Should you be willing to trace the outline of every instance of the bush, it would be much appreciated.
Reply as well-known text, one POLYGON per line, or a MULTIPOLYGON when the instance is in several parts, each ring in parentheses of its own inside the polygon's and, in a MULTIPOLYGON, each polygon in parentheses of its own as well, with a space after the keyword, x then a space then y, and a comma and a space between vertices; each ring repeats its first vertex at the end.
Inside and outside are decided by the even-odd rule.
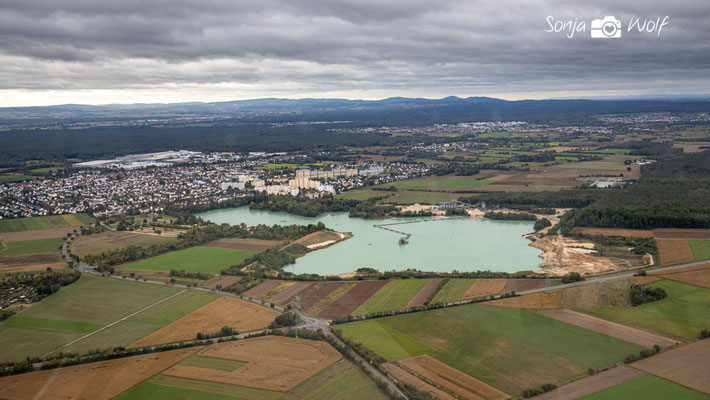
POLYGON ((546 218, 539 218, 541 219, 537 219, 534 225, 534 229, 535 231, 539 231, 543 229, 552 225, 552 223, 546 218))
POLYGON ((705 339, 710 337, 710 330, 706 329, 705 329, 700 332, 699 339, 705 339))
POLYGON ((570 272, 570 273, 566 275, 561 278, 561 282, 565 284, 567 283, 578 282, 584 280, 582 276, 577 272, 570 272))

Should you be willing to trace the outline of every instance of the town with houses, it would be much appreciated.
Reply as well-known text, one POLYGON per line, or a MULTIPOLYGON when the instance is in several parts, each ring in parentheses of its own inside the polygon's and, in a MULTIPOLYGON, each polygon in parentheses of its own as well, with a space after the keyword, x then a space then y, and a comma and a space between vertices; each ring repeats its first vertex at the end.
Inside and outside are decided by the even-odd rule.
POLYGON ((256 192, 271 195, 302 196, 312 198, 335 194, 368 185, 385 183, 427 175, 430 169, 427 165, 396 162, 327 164, 307 167, 277 169, 268 167, 290 161, 295 156, 284 153, 255 152, 241 155, 230 153, 204 153, 182 150, 130 155, 109 160, 96 160, 73 164, 76 171, 67 176, 51 176, 45 179, 0 185, 0 218, 23 217, 84 212, 91 211, 96 216, 121 214, 131 210, 146 212, 160 211, 168 204, 185 206, 215 203, 256 192))

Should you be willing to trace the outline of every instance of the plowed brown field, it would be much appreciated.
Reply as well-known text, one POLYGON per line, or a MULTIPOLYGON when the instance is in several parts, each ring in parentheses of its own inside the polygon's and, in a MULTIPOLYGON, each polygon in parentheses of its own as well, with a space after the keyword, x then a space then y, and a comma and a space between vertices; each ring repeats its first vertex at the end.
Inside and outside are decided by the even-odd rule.
POLYGON ((226 238, 209 242, 202 245, 204 247, 213 247, 231 249, 244 250, 257 251, 261 252, 278 246, 281 242, 277 241, 253 239, 231 238, 226 238))
POLYGON ((195 339, 197 333, 216 333, 224 326, 229 326, 239 332, 246 332, 266 328, 280 314, 275 310, 246 301, 230 297, 222 297, 210 303, 145 337, 133 343, 128 347, 141 347, 195 339))
POLYGON ((661 264, 665 266, 685 263, 694 261, 693 255, 689 246, 687 240, 678 240, 665 239, 661 240, 657 240, 657 247, 658 247, 661 264))
POLYGON ((631 365, 634 367, 690 388, 710 394, 710 351, 710 339, 705 339, 676 349, 670 350, 637 362, 631 365))
POLYGON ((301 297, 300 306, 300 310, 306 311, 325 298, 340 287, 342 283, 340 282, 321 282, 323 283, 318 283, 309 289, 306 294, 304 290, 303 296, 299 295, 301 297))
POLYGON ((456 394, 459 398, 464 399, 476 400, 485 399, 508 399, 508 395, 466 374, 443 363, 427 355, 424 355, 399 361, 401 365, 418 375, 456 394))
POLYGON ((577 233, 589 235, 621 236, 623 237, 642 238, 649 238, 654 237, 654 232, 650 230, 621 229, 619 228, 590 228, 576 227, 572 230, 572 234, 577 233))
POLYGON ((282 305, 287 304, 296 296, 301 292, 305 290, 310 287, 314 283, 306 282, 296 282, 295 284, 286 289, 271 297, 268 301, 273 303, 282 305))
POLYGON ((710 263, 703 264, 669 271, 663 271, 658 273, 658 276, 663 278, 689 284, 703 287, 710 288, 710 263))
POLYGON ((710 229, 683 229, 666 228, 662 229, 658 229, 654 230, 654 236, 658 239, 710 239, 710 229))
POLYGON ((332 318, 346 316, 353 312, 389 282, 379 279, 378 281, 363 281, 359 282, 352 288, 316 315, 321 318, 332 318))
POLYGON ((544 279, 509 279, 506 285, 501 293, 519 292, 547 287, 547 281, 544 279))
POLYGON ((276 336, 267 336, 240 341, 217 343, 199 352, 200 356, 226 359, 245 362, 247 364, 232 372, 217 371, 177 365, 167 370, 164 374, 183 378, 236 385, 268 390, 287 391, 341 359, 341 354, 325 342, 276 336))
POLYGON ((240 281, 242 276, 224 275, 219 275, 207 281, 204 287, 208 289, 216 289, 216 286, 219 285, 223 288, 225 288, 231 285, 240 281))
POLYGON ((381 365, 390 375, 402 383, 410 385, 416 388, 416 389, 430 394, 441 400, 455 400, 455 398, 427 383, 395 365, 390 363, 386 363, 381 365))
POLYGON ((97 400, 110 399, 198 351, 199 347, 190 348, 151 354, 129 357, 113 360, 35 372, 0 378, 0 397, 11 399, 50 399, 97 400))
POLYGON ((644 373, 635 369, 625 366, 621 366, 601 372, 595 375, 578 380, 554 390, 535 397, 536 400, 574 400, 622 383, 645 375, 644 373))
POLYGON ((662 347, 667 347, 678 343, 676 340, 605 320, 588 315, 569 310, 564 309, 560 310, 543 310, 537 311, 539 314, 604 334, 613 337, 643 346, 649 348, 657 344, 662 347))
POLYGON ((470 288, 467 290, 462 299, 465 300, 486 296, 495 295, 500 294, 507 284, 508 279, 476 279, 470 288))
POLYGON ((258 285, 248 290, 241 295, 251 298, 257 298, 265 293, 281 284, 284 281, 280 280, 271 280, 269 279, 258 285))
POLYGON ((65 237, 67 233, 71 233, 75 229, 79 228, 71 226, 69 227, 65 227, 49 229, 28 231, 0 233, 0 241, 9 242, 56 238, 65 237))
POLYGON ((405 308, 417 307, 423 305, 426 300, 438 289, 441 283, 442 279, 438 278, 431 280, 411 301, 407 304, 405 308))

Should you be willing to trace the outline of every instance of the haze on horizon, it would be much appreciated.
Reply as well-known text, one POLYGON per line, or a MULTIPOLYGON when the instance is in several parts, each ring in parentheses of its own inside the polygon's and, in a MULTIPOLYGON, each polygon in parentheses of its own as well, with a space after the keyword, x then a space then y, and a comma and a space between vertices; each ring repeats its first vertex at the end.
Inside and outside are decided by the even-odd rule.
POLYGON ((376 0, 227 2, 216 0, 151 1, 131 0, 112 2, 69 0, 59 3, 46 0, 6 0, 0 10, 0 107, 64 104, 211 102, 269 97, 379 99, 396 96, 438 98, 449 96, 488 96, 512 100, 525 99, 710 94, 710 5, 704 0, 682 0, 670 6, 667 2, 635 0, 621 3, 609 0, 593 2, 552 0, 503 2, 492 0, 473 1, 457 0, 442 4, 421 0, 381 2, 376 0), (614 15, 626 25, 632 17, 654 19, 668 15, 670 20, 661 35, 624 31, 620 39, 589 39, 589 30, 570 39, 562 33, 545 32, 548 15, 560 20, 587 20, 614 15))

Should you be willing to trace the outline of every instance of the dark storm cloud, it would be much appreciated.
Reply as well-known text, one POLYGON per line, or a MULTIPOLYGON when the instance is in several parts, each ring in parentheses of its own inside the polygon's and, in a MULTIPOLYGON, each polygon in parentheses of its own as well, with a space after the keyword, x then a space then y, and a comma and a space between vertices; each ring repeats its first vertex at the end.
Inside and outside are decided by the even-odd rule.
POLYGON ((678 1, 589 1, 537 0, 506 2, 500 0, 443 2, 363 0, 325 1, 229 1, 211 0, 171 1, 5 0, 0 7, 0 89, 56 90, 148 88, 175 85, 238 85, 251 97, 259 97, 260 91, 298 94, 380 90, 384 93, 515 93, 617 90, 662 93, 708 92, 710 80, 710 7, 706 0, 678 1), (623 32, 621 40, 593 40, 589 38, 590 20, 613 14, 626 25, 631 17, 652 18, 670 16, 670 21, 660 35, 623 32), (579 19, 587 22, 587 30, 570 39, 562 33, 546 33, 548 15, 560 20, 579 19))

